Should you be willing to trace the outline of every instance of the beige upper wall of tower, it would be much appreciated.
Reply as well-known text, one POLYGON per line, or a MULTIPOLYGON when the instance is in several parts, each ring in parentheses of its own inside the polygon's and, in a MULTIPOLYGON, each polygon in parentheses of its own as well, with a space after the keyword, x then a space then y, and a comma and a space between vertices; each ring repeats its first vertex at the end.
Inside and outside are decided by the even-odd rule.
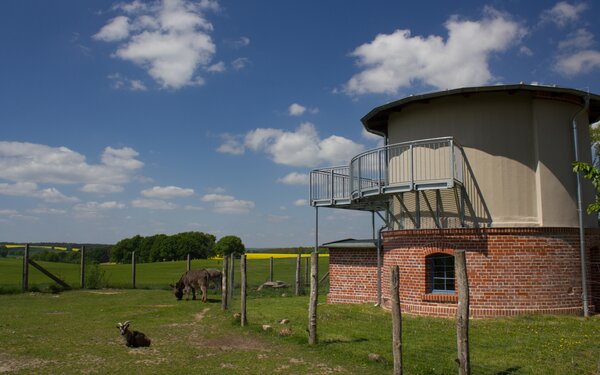
MULTIPOLYGON (((453 136, 463 146, 487 207, 492 217, 492 226, 529 226, 578 227, 577 210, 576 179, 571 167, 574 156, 571 125, 571 117, 581 109, 581 104, 542 96, 532 91, 501 91, 497 92, 480 92, 461 95, 442 96, 403 105, 401 112, 391 112, 388 122, 388 135, 390 144, 420 139, 453 136)), ((589 162, 591 158, 587 114, 579 117, 579 139, 581 159, 589 162)), ((583 187, 584 206, 593 201, 594 193, 591 184, 584 180, 583 187)), ((585 214, 586 226, 597 226, 595 217, 585 214)))

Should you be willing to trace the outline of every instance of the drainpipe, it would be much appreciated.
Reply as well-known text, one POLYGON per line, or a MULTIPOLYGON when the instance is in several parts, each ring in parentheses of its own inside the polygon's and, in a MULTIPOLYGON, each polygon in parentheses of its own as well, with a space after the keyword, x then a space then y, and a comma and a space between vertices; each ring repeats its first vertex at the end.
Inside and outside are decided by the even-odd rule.
MULTIPOLYGON (((585 233, 583 221, 582 195, 581 188, 581 174, 579 171, 576 175, 577 189, 577 204, 579 227, 580 251, 581 276, 582 278, 582 290, 583 310, 585 318, 589 316, 588 302, 587 271, 585 255, 585 233)), ((579 155, 578 137, 577 118, 579 115, 587 110, 589 106, 589 93, 585 99, 585 106, 575 114, 572 119, 572 125, 574 148, 575 158, 576 162, 580 160, 579 155)))
POLYGON ((377 300, 376 307, 382 307, 382 231, 387 228, 387 225, 383 225, 378 231, 377 244, 377 300))

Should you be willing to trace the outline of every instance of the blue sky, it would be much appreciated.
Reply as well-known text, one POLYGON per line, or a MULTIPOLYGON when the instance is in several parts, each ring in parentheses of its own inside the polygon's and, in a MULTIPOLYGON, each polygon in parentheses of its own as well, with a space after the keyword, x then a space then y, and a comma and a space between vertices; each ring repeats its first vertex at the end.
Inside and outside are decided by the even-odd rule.
MULTIPOLYGON (((361 151, 378 147, 380 139, 363 133, 359 119, 375 107, 411 94, 468 86, 519 83, 557 85, 600 93, 600 31, 597 25, 600 7, 592 1, 437 1, 429 2, 371 1, 196 1, 118 2, 72 1, 1 1, 0 6, 0 241, 60 241, 113 243, 126 237, 198 230, 220 236, 239 235, 247 247, 312 246, 314 242, 314 209, 308 206, 308 172, 313 168, 342 164, 361 151)), ((321 208, 319 232, 321 242, 371 236, 371 214, 321 208)))

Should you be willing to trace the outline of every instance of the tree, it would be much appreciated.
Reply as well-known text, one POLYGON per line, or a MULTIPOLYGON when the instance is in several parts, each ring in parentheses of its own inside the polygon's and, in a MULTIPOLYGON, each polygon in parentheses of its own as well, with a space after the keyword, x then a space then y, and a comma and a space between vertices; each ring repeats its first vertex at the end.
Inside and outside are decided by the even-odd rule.
POLYGON ((587 210, 588 214, 596 213, 600 213, 600 170, 592 165, 584 162, 577 161, 573 163, 573 171, 577 173, 582 173, 583 177, 591 181, 594 186, 596 194, 596 201, 588 205, 587 210))
POLYGON ((214 249, 216 254, 221 256, 233 254, 238 255, 245 253, 245 247, 240 238, 236 236, 231 235, 223 237, 214 245, 214 249))

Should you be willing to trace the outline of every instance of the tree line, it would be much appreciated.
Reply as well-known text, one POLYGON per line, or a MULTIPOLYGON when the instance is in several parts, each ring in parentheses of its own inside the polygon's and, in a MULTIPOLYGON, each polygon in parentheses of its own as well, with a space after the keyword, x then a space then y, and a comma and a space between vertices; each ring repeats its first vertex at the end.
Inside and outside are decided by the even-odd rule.
POLYGON ((134 250, 137 262, 158 262, 163 261, 186 260, 188 253, 192 259, 204 259, 219 255, 228 255, 232 253, 241 254, 245 252, 245 248, 240 238, 236 236, 226 236, 222 238, 217 242, 214 235, 201 232, 185 232, 172 235, 159 234, 151 236, 145 237, 139 235, 119 241, 112 249, 110 258, 112 262, 123 263, 131 263, 131 257, 134 250))
MULTIPOLYGON (((240 238, 236 236, 225 236, 217 241, 215 235, 193 231, 171 235, 159 234, 146 237, 139 235, 121 240, 114 245, 84 245, 86 261, 94 263, 114 262, 119 263, 131 263, 132 254, 135 250, 136 261, 141 263, 167 261, 182 260, 187 259, 188 254, 194 259, 204 259, 212 257, 233 254, 240 255, 245 252, 245 247, 240 238)), ((73 248, 81 248, 81 245, 69 244, 59 244, 69 250, 36 249, 33 243, 29 255, 33 260, 70 263, 79 263, 82 255, 77 251, 69 251, 73 248)), ((9 249, 0 243, 0 257, 13 256, 22 256, 23 252, 22 248, 9 249)), ((42 246, 55 246, 46 243, 42 246)))

